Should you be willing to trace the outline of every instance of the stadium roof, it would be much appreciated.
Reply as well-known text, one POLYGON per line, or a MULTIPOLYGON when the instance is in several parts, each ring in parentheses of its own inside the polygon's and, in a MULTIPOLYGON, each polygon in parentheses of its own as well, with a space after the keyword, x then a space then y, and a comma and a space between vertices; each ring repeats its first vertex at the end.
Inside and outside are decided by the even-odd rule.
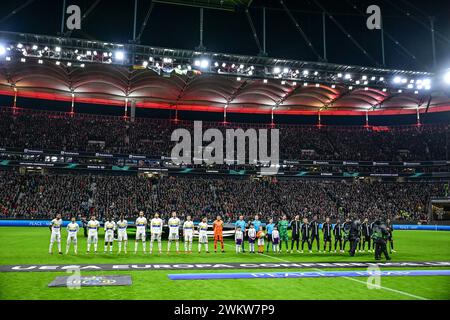
POLYGON ((71 101, 73 93, 75 101, 81 102, 116 105, 125 105, 126 101, 135 100, 137 107, 223 112, 225 108, 230 112, 292 114, 331 114, 340 115, 365 114, 368 110, 372 114, 395 114, 416 113, 419 108, 430 112, 450 110, 450 97, 442 90, 433 90, 427 82, 433 81, 434 74, 421 72, 331 64, 327 63, 286 60, 255 56, 246 56, 151 47, 132 44, 123 45, 68 38, 1 32, 2 39, 8 39, 8 43, 0 60, 0 94, 38 98, 71 101), (392 83, 398 77, 397 84, 392 83), (202 66, 204 60, 208 65, 202 66), (117 57, 119 51, 122 57, 117 57))

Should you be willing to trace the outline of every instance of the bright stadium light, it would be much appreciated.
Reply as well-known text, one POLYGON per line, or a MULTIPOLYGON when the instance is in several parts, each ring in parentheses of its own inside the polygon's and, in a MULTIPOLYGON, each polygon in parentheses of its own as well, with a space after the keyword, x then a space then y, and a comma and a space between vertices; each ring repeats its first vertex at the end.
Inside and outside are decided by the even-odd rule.
POLYGON ((0 55, 4 55, 6 52, 6 48, 2 45, 0 45, 0 55))
POLYGON ((279 67, 274 67, 273 70, 274 75, 275 74, 279 74, 281 72, 281 68, 279 67))
POLYGON ((450 85, 450 70, 448 70, 444 75, 443 79, 444 79, 445 84, 450 85))
POLYGON ((200 62, 200 68, 205 69, 209 66, 209 60, 205 59, 202 59, 200 62))
POLYGON ((305 76, 309 74, 309 71, 308 70, 304 70, 303 72, 303 76, 304 74, 305 76))
POLYGON ((143 64, 142 64, 145 69, 148 65, 148 62, 147 61, 143 61, 143 64))
POLYGON ((125 56, 123 51, 116 51, 115 54, 115 59, 120 61, 124 60, 124 58, 125 56))
POLYGON ((395 78, 394 76, 393 82, 397 84, 401 83, 402 80, 401 77, 397 76, 395 78))
POLYGON ((284 68, 283 71, 283 73, 288 73, 289 72, 289 68, 284 68))
POLYGON ((350 79, 351 77, 351 75, 350 74, 346 74, 345 77, 345 79, 350 79))
POLYGON ((61 52, 61 47, 56 47, 55 50, 55 52, 61 52))

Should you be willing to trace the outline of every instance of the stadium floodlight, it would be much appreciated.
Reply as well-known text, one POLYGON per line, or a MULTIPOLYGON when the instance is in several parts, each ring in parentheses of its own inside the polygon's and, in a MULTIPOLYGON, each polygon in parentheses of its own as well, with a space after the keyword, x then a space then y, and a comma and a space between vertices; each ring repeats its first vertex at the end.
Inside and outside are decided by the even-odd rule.
POLYGON ((338 73, 337 76, 338 78, 342 78, 343 74, 342 76, 342 73, 338 73))
POLYGON ((284 81, 283 79, 281 82, 281 85, 285 85, 286 83, 285 79, 284 81))
POLYGON ((209 60, 205 59, 202 59, 200 62, 200 68, 205 69, 209 66, 209 60))
POLYGON ((33 45, 32 48, 33 50, 37 50, 38 48, 38 46, 37 45, 33 45))
POLYGON ((362 78, 362 80, 367 80, 367 76, 365 75, 363 75, 362 78))
POLYGON ((289 68, 286 67, 283 69, 283 73, 287 73, 285 74, 289 73, 289 68))
POLYGON ((244 65, 242 64, 240 64, 239 69, 244 69, 244 65))
POLYGON ((401 81, 403 84, 406 84, 408 80, 406 78, 402 78, 401 81))
POLYGON ((145 69, 148 65, 148 62, 147 61, 143 61, 142 67, 143 66, 145 69))
POLYGON ((265 83, 265 84, 269 81, 267 79, 263 79, 263 83, 265 83))
POLYGON ((309 73, 309 71, 308 70, 304 70, 303 73, 303 75, 307 76, 309 73))
POLYGON ((353 86, 349 86, 348 89, 351 90, 353 89, 353 86))
POLYGON ((413 88, 413 84, 409 83, 411 84, 408 84, 407 88, 408 86, 408 89, 412 89, 413 88))
POLYGON ((402 80, 400 76, 395 76, 397 77, 394 77, 393 81, 396 85, 397 84, 401 83, 402 80))
POLYGON ((350 74, 346 74, 345 77, 345 79, 351 79, 351 75, 350 74))
POLYGON ((251 69, 248 73, 249 75, 253 75, 253 71, 251 69))
POLYGON ((314 74, 316 77, 318 75, 318 71, 315 71, 314 74))
POLYGON ((23 44, 19 43, 17 44, 17 48, 22 49, 23 48, 23 44))
POLYGON ((359 79, 358 81, 357 79, 355 82, 356 85, 359 85, 360 83, 359 79))
POLYGON ((241 81, 241 77, 237 77, 236 81, 237 79, 237 81, 241 81))
POLYGON ((308 86, 308 83, 306 82, 304 83, 303 84, 304 87, 308 86))
POLYGON ((215 67, 218 67, 219 65, 220 64, 216 61, 214 64, 215 67))
POLYGON ((84 68, 85 66, 84 62, 83 64, 80 65, 81 68, 84 68))
POLYGON ((448 70, 444 75, 443 80, 444 78, 444 82, 448 85, 450 85, 450 70, 448 70))
POLYGON ((109 56, 108 52, 103 52, 103 57, 108 57, 109 56))
POLYGON ((43 60, 41 59, 39 59, 38 62, 39 64, 43 64, 43 60))
POLYGON ((295 81, 291 83, 293 84, 291 85, 296 86, 297 84, 297 82, 295 81))
POLYGON ((373 75, 371 78, 371 81, 375 81, 376 79, 375 75, 374 77, 373 75))
POLYGON ((426 85, 425 88, 425 90, 430 90, 431 88, 431 86, 430 85, 426 85))
POLYGON ((67 66, 69 67, 73 64, 71 62, 67 62, 67 66))
POLYGON ((61 46, 60 48, 59 46, 55 48, 55 52, 61 52, 61 46))
POLYGON ((320 85, 321 84, 317 83, 316 82, 315 87, 319 87, 320 85))
POLYGON ((20 60, 22 63, 26 62, 26 59, 25 58, 21 58, 20 60))
POLYGON ((365 87, 364 90, 367 91, 370 89, 367 87, 365 87))
POLYGON ((281 71, 280 67, 274 67, 273 70, 274 75, 275 74, 279 74, 281 71))
POLYGON ((336 86, 335 84, 332 84, 331 87, 332 88, 334 89, 336 86))
POLYGON ((115 54, 115 59, 120 61, 124 60, 124 58, 125 56, 123 51, 116 51, 115 54))
POLYGON ((388 90, 385 88, 383 88, 382 91, 385 92, 388 90))
POLYGON ((6 59, 6 61, 11 61, 11 57, 7 56, 6 59))
POLYGON ((6 48, 2 45, 0 45, 0 55, 4 55, 6 52, 6 48))
POLYGON ((402 93, 402 90, 400 89, 399 88, 398 93, 402 93))
POLYGON ((384 81, 384 77, 380 77, 379 79, 380 81, 384 81))
POLYGON ((416 89, 414 92, 414 94, 418 94, 419 93, 416 89))
POLYGON ((60 66, 58 65, 60 65, 60 61, 56 61, 56 65, 60 66))

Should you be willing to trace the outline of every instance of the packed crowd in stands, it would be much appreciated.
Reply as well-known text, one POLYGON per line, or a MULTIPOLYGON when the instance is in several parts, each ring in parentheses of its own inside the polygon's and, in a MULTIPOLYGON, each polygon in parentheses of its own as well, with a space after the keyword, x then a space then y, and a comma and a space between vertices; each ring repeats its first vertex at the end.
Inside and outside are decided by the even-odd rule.
POLYGON ((292 217, 297 214, 307 217, 317 215, 322 219, 329 217, 333 219, 354 215, 374 219, 378 217, 388 217, 395 220, 416 221, 426 219, 426 204, 430 196, 443 196, 445 184, 428 182, 404 183, 359 181, 282 179, 260 180, 245 178, 166 177, 158 179, 135 176, 87 175, 56 175, 20 174, 14 171, 0 171, 0 217, 37 219, 42 218, 49 218, 60 212, 65 220, 73 216, 81 217, 94 214, 101 219, 111 216, 116 218, 123 213, 127 219, 135 220, 138 210, 143 210, 148 216, 158 211, 165 219, 174 209, 182 218, 189 214, 197 220, 204 216, 212 219, 218 214, 222 215, 225 221, 233 221, 241 214, 248 218, 259 213, 264 221, 271 217, 277 219, 284 214, 292 217))
MULTIPOLYGON (((172 131, 179 126, 191 130, 194 123, 176 123, 170 120, 156 119, 138 119, 134 122, 126 122, 122 118, 87 115, 76 115, 72 117, 62 114, 22 110, 14 116, 8 109, 1 109, 0 114, 0 147, 30 148, 72 151, 94 151, 99 152, 144 154, 158 157, 162 155, 169 156, 174 143, 170 139, 172 131)), ((301 126, 280 125, 280 158, 302 160, 349 160, 382 161, 435 160, 448 160, 448 148, 450 148, 448 125, 392 128, 380 131, 361 128, 354 129, 301 126)), ((219 123, 204 123, 203 128, 216 127, 222 130, 229 128, 253 129, 254 125, 231 124, 224 126, 219 123)))

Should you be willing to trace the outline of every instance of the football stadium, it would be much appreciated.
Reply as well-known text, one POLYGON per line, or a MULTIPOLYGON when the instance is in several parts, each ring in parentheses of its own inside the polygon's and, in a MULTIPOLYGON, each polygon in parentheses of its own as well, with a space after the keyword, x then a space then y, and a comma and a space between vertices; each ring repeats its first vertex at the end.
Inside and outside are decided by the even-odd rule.
MULTIPOLYGON (((10 1, 0 3, 0 300, 181 300, 200 301, 303 300, 450 300, 450 13, 445 2, 402 0, 363 1, 149 0, 108 1, 102 0, 10 1)), ((274 311, 272 305, 262 305, 260 310, 235 311, 266 315, 274 311)))

